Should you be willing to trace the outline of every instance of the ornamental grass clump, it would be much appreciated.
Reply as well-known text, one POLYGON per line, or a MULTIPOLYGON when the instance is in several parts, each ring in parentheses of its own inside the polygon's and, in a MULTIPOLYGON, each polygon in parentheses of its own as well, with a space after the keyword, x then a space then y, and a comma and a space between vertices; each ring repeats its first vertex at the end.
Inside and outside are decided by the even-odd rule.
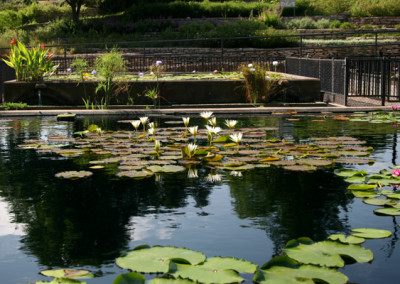
POLYGON ((283 83, 287 82, 282 75, 274 73, 270 73, 267 69, 260 65, 256 64, 250 64, 246 65, 241 65, 239 68, 240 72, 243 74, 245 83, 246 95, 247 100, 251 103, 257 103, 262 102, 267 103, 271 101, 283 88, 283 83))
POLYGON ((3 60, 6 64, 15 70, 16 78, 17 81, 42 81, 45 75, 51 75, 57 69, 58 65, 53 66, 52 58, 54 53, 48 51, 43 44, 37 47, 32 48, 28 48, 23 44, 13 38, 10 42, 11 47, 11 51, 7 58, 3 60))

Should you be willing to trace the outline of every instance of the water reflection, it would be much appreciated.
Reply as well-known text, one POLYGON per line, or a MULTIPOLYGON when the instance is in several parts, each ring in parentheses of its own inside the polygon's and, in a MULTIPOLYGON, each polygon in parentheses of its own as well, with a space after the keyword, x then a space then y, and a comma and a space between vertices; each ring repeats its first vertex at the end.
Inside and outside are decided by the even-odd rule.
POLYGON ((233 206, 240 219, 248 218, 252 219, 254 225, 264 230, 275 244, 274 255, 281 254, 280 248, 284 247, 285 243, 290 239, 307 236, 316 241, 324 239, 331 233, 348 230, 348 226, 340 215, 341 210, 345 211, 349 201, 345 195, 343 189, 346 185, 339 179, 335 178, 331 171, 320 170, 312 174, 289 172, 276 168, 271 168, 266 170, 250 171, 243 174, 242 180, 228 181, 234 199, 233 206))
MULTIPOLYGON (((54 177, 55 173, 67 170, 87 170, 88 156, 70 159, 36 153, 32 150, 20 150, 15 147, 25 139, 46 139, 48 134, 72 135, 74 131, 85 129, 89 124, 96 123, 104 129, 116 129, 116 122, 106 120, 103 126, 100 120, 89 119, 70 123, 47 120, 17 120, 3 123, 9 128, 0 133, 0 196, 9 209, 5 214, 11 215, 13 224, 7 223, 7 233, 10 225, 23 224, 24 231, 21 241, 26 254, 35 256, 40 264, 47 267, 99 266, 111 262, 124 251, 131 248, 129 242, 145 240, 151 236, 159 240, 170 240, 183 225, 177 214, 185 215, 189 202, 202 213, 193 214, 193 221, 211 222, 213 216, 204 209, 212 202, 210 198, 214 184, 227 186, 231 195, 229 213, 238 217, 237 228, 248 219, 252 230, 262 230, 266 233, 265 240, 273 241, 273 252, 265 257, 265 262, 274 255, 280 254, 283 246, 290 239, 307 236, 316 241, 324 239, 331 233, 348 232, 349 226, 347 212, 353 201, 344 195, 346 185, 341 179, 334 176, 331 170, 320 170, 312 174, 289 172, 273 167, 245 172, 225 173, 203 167, 193 168, 189 171, 172 175, 159 175, 145 180, 116 179, 114 166, 108 166, 103 170, 95 171, 93 176, 82 181, 60 180, 54 177)), ((244 124, 253 123, 260 126, 282 126, 280 131, 271 132, 269 138, 304 139, 314 136, 341 135, 351 133, 364 139, 367 134, 352 129, 350 124, 339 127, 335 123, 314 124, 308 119, 297 125, 282 118, 258 118, 251 122, 239 122, 244 124)), ((386 150, 386 140, 393 140, 393 130, 384 126, 373 130, 375 137, 382 140, 369 142, 378 152, 386 150)), ((206 237, 218 233, 204 226, 192 234, 200 233, 206 237)), ((212 228, 217 231, 226 220, 212 220, 219 225, 212 228)), ((0 218, 0 229, 5 222, 0 218)), ((392 249, 397 240, 393 238, 392 249)), ((229 234, 236 236, 233 229, 229 234)), ((203 245, 208 245, 204 238, 203 245)))

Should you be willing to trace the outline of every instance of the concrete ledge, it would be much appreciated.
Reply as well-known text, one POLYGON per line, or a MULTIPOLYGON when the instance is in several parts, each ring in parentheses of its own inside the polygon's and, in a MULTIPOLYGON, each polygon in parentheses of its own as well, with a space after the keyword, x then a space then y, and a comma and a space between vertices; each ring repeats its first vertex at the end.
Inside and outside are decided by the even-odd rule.
MULTIPOLYGON (((161 105, 167 106, 179 104, 221 104, 246 103, 244 80, 171 80, 167 81, 163 80, 160 82, 161 105)), ((46 81, 42 83, 32 82, 26 82, 8 81, 4 83, 4 102, 24 102, 30 105, 37 105, 39 102, 39 91, 43 105, 83 105, 83 98, 90 98, 90 101, 95 101, 100 102, 100 95, 95 95, 95 89, 98 82, 88 81, 81 82, 71 81, 63 81, 46 81)), ((277 101, 286 102, 311 102, 322 101, 320 90, 320 79, 284 74, 290 78, 285 86, 283 91, 276 98, 277 101)), ((152 105, 152 101, 143 95, 148 90, 155 88, 157 84, 157 81, 131 81, 122 83, 128 85, 128 92, 120 92, 118 95, 111 98, 111 104, 126 105, 131 99, 135 105, 152 105)))

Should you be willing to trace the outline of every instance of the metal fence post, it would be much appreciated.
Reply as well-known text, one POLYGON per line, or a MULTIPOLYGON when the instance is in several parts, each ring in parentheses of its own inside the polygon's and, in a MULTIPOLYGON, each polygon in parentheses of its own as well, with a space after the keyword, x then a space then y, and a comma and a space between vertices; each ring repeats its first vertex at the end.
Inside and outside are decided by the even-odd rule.
POLYGON ((385 58, 381 60, 381 95, 381 106, 385 106, 386 87, 386 60, 385 58))
POLYGON ((378 33, 379 32, 375 31, 375 39, 374 52, 374 56, 376 57, 378 53, 377 54, 378 44, 378 33))
POLYGON ((302 35, 300 35, 299 42, 299 57, 302 57, 303 55, 303 50, 302 52, 303 47, 302 44, 303 46, 302 41, 303 38, 302 35))
POLYGON ((224 52, 224 43, 223 45, 224 41, 222 37, 221 40, 221 72, 223 68, 224 52))
POLYGON ((348 105, 348 101, 349 85, 350 72, 349 71, 349 59, 347 58, 345 58, 345 71, 344 73, 345 79, 344 102, 344 106, 346 106, 348 105))

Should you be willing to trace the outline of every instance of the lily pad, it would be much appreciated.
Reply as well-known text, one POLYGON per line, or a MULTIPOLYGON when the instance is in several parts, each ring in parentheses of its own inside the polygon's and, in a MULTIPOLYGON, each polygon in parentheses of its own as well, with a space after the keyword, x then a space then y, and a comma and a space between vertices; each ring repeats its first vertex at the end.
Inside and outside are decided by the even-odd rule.
POLYGON ((351 258, 358 262, 370 262, 373 258, 372 250, 368 250, 358 245, 352 245, 350 244, 346 245, 341 243, 330 241, 323 241, 310 244, 309 239, 305 241, 303 237, 299 239, 290 241, 285 248, 284 251, 288 256, 304 264, 311 264, 332 267, 343 267, 345 263, 341 256, 345 256, 347 258, 351 258))
POLYGON ((274 258, 257 270, 257 271, 252 281, 263 284, 274 284, 278 283, 291 284, 315 284, 314 280, 319 283, 343 284, 348 282, 348 277, 334 269, 309 265, 299 265, 293 260, 286 256, 279 256, 274 258))
POLYGON ((235 272, 244 273, 253 273, 256 271, 257 265, 254 264, 248 261, 236 259, 237 258, 230 258, 215 257, 207 259, 207 261, 203 263, 202 267, 206 268, 210 268, 216 270, 220 270, 231 269, 237 271, 235 272))
POLYGON ((244 280, 236 271, 229 269, 221 269, 221 270, 203 266, 204 265, 195 265, 197 266, 176 263, 172 261, 168 273, 172 275, 177 278, 177 277, 190 279, 196 282, 208 284, 215 283, 236 283, 241 282, 244 280))
POLYGON ((63 278, 71 278, 69 279, 78 278, 91 278, 94 276, 87 270, 83 270, 65 269, 59 269, 55 270, 45 270, 40 272, 42 275, 50 277, 63 278))
POLYGON ((64 171, 66 172, 61 172, 56 174, 55 176, 59 178, 71 179, 74 180, 82 178, 85 178, 91 176, 93 173, 89 171, 64 171))
POLYGON ((122 274, 117 276, 113 282, 113 284, 145 284, 145 277, 142 275, 138 273, 134 272, 129 272, 131 273, 122 274))
POLYGON ((157 246, 151 247, 145 246, 141 246, 116 259, 116 264, 122 268, 145 273, 164 273, 168 272, 171 259, 179 259, 184 260, 192 265, 196 265, 205 261, 206 257, 203 253, 183 248, 169 247, 161 247, 157 246))
POLYGON ((390 231, 378 229, 370 228, 355 228, 357 229, 352 229, 352 236, 358 237, 371 239, 384 238, 390 237, 392 234, 390 231))
POLYGON ((400 216, 400 209, 396 208, 383 208, 379 209, 373 210, 375 211, 373 212, 379 215, 383 215, 396 216, 400 216))
POLYGON ((54 278, 53 280, 49 282, 47 281, 38 281, 34 283, 36 284, 86 284, 86 282, 83 282, 75 279, 61 278, 54 278))
POLYGON ((365 238, 353 236, 351 235, 347 237, 343 234, 333 234, 328 237, 328 239, 334 241, 338 241, 342 243, 349 244, 360 244, 364 242, 365 242, 365 238))

